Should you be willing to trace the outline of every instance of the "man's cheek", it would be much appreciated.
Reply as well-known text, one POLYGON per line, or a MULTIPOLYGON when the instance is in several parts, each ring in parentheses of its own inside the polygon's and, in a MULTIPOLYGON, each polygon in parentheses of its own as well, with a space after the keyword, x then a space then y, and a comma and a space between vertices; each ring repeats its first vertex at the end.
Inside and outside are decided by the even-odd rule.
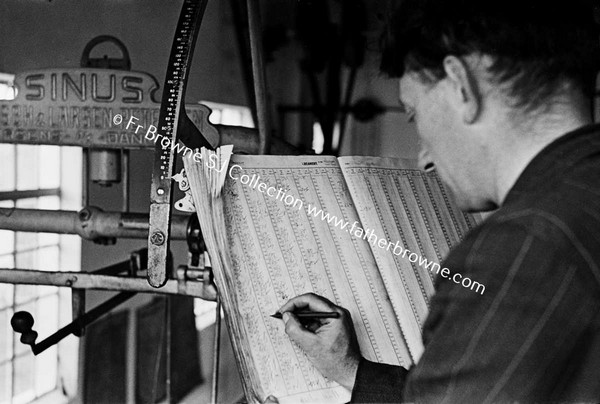
POLYGON ((443 162, 438 160, 436 163, 435 168, 436 173, 442 182, 444 187, 453 198, 456 196, 457 189, 456 189, 456 182, 451 179, 453 178, 449 174, 443 162))

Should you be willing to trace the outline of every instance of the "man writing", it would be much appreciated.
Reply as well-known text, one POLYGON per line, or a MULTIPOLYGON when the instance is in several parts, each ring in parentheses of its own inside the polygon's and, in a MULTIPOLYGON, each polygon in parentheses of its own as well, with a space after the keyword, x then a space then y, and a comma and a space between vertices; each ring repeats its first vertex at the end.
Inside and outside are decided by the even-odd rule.
POLYGON ((298 296, 281 307, 288 336, 302 348, 317 368, 327 377, 352 390, 353 402, 415 402, 480 403, 516 401, 600 402, 600 126, 592 125, 591 98, 600 58, 599 39, 591 5, 579 0, 561 3, 536 0, 489 2, 477 0, 404 0, 390 22, 382 60, 382 70, 400 79, 400 99, 415 122, 423 145, 419 164, 432 163, 462 209, 475 212, 500 208, 452 250, 442 265, 487 285, 483 296, 439 278, 423 333, 425 352, 413 369, 373 363, 362 359, 348 311, 314 294, 298 296), (327 319, 305 326, 293 314, 294 310, 339 311, 341 318, 327 319))

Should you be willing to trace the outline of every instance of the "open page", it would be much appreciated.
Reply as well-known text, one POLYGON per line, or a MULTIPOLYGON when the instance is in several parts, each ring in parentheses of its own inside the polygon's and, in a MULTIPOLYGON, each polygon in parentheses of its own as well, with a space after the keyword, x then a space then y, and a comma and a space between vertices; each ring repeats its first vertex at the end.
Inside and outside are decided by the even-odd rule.
POLYGON ((368 241, 388 291, 412 357, 416 363, 423 352, 421 330, 428 311, 429 300, 433 293, 433 280, 441 269, 439 265, 451 247, 461 239, 469 229, 477 224, 473 216, 462 213, 452 202, 437 175, 416 169, 416 163, 410 160, 366 157, 341 157, 339 162, 358 214, 364 226, 362 232, 356 231, 355 236, 364 238, 368 241))
MULTIPOLYGON (((210 229, 202 228, 203 234, 208 231, 226 233, 229 264, 224 259, 220 268, 212 261, 219 289, 228 288, 224 302, 229 324, 234 323, 232 339, 241 367, 248 400, 262 400, 269 394, 278 397, 280 402, 347 402, 350 393, 335 383, 327 381, 310 363, 303 353, 285 334, 283 321, 269 317, 289 298, 308 292, 317 293, 346 308, 351 312, 363 355, 370 360, 407 366, 412 362, 368 242, 352 235, 349 229, 361 225, 336 159, 332 157, 233 156, 228 167, 215 167, 228 172, 222 195, 224 224, 210 229)), ((218 204, 202 202, 198 165, 205 164, 186 161, 186 166, 198 215, 205 215, 218 204)), ((211 237, 205 236, 211 256, 216 253, 210 243, 211 237)))

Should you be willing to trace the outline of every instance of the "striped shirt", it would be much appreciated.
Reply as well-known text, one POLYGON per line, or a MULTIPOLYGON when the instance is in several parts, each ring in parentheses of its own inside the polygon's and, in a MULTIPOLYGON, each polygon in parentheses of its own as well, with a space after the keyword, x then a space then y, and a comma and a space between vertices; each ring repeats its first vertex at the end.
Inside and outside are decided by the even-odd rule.
POLYGON ((361 360, 351 401, 360 402, 493 403, 498 402, 600 402, 600 125, 590 125, 565 135, 551 143, 530 162, 509 193, 502 207, 469 234, 448 256, 443 266, 486 285, 483 295, 439 278, 423 333, 425 351, 418 364, 409 370, 361 360))

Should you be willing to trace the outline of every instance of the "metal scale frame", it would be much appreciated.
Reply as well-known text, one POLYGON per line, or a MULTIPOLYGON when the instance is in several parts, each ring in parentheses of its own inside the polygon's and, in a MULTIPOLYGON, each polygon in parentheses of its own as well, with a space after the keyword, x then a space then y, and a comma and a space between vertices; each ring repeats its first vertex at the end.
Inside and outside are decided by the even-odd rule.
MULTIPOLYGON (((86 239, 111 245, 118 238, 148 239, 148 248, 133 252, 130 260, 91 272, 50 272, 25 269, 0 269, 0 282, 18 284, 47 285, 73 288, 73 321, 42 341, 37 343, 37 333, 33 330, 34 318, 27 312, 16 312, 11 321, 12 328, 21 335, 21 342, 30 346, 35 356, 69 335, 82 336, 87 325, 138 293, 148 293, 197 297, 217 302, 217 322, 215 328, 215 350, 211 402, 217 402, 217 396, 221 315, 220 304, 210 268, 203 266, 205 250, 196 213, 189 216, 172 215, 173 179, 176 155, 171 147, 164 148, 156 141, 154 151, 149 215, 128 212, 128 150, 122 150, 124 163, 123 212, 105 212, 98 208, 86 205, 89 193, 84 185, 84 208, 78 212, 0 208, 0 228, 15 231, 50 232, 66 234, 77 234, 86 239), (189 252, 188 263, 173 270, 169 251, 170 239, 187 240, 189 252), (87 289, 114 291, 121 292, 92 310, 85 312, 85 293, 87 289)), ((252 65, 255 113, 259 130, 221 125, 211 125, 208 121, 209 110, 205 107, 205 116, 200 125, 188 117, 184 100, 195 44, 208 0, 184 0, 176 28, 164 81, 157 130, 173 144, 180 142, 193 149, 204 147, 212 148, 224 144, 233 144, 238 152, 265 154, 271 150, 279 154, 301 154, 297 148, 275 138, 271 144, 263 56, 261 50, 262 39, 258 0, 247 0, 250 50, 252 65)), ((91 152, 114 154, 116 146, 107 145, 104 140, 89 136, 70 139, 60 145, 75 145, 84 147, 84 176, 87 184, 89 173, 87 169, 91 152)), ((107 67, 129 69, 130 65, 109 58, 107 67)), ((57 144, 38 139, 13 140, 9 143, 57 144)), ((96 43, 104 40, 113 41, 119 46, 120 42, 112 37, 96 37, 96 43)), ((87 55, 95 43, 90 43, 83 55, 87 55)), ((167 366, 167 386, 170 382, 170 370, 167 366)), ((126 60, 127 52, 124 46, 120 46, 126 60)), ((86 65, 82 57, 82 68, 86 65)))

